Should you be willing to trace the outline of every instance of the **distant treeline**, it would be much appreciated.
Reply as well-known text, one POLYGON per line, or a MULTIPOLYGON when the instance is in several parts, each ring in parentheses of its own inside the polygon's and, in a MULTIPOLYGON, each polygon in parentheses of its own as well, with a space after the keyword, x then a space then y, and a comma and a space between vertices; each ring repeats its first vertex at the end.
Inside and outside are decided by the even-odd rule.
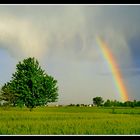
POLYGON ((114 100, 114 101, 108 99, 108 100, 103 103, 103 106, 108 107, 114 106, 123 107, 140 107, 140 101, 135 101, 137 100, 131 101, 122 102, 118 101, 114 100))
POLYGON ((121 101, 107 99, 105 102, 102 97, 97 97, 93 98, 93 104, 87 104, 89 105, 85 104, 71 104, 67 106, 90 106, 88 107, 96 106, 111 107, 140 107, 140 101, 134 100, 135 101, 131 101, 119 102, 121 101))
POLYGON ((93 104, 99 106, 110 107, 114 106, 121 107, 140 107, 140 101, 136 101, 136 100, 131 101, 119 102, 121 101, 107 99, 105 102, 102 97, 96 97, 94 98, 93 99, 93 104))

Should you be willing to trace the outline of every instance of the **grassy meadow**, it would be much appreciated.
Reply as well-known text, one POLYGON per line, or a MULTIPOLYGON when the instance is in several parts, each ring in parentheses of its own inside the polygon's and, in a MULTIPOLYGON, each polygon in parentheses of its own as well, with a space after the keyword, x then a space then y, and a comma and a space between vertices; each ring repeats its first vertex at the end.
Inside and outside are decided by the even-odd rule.
POLYGON ((0 110, 0 134, 3 135, 140 135, 140 108, 115 108, 115 111, 111 108, 87 107, 42 107, 34 108, 32 112, 31 110, 30 112, 28 108, 22 108, 14 107, 16 108, 10 107, 12 108, 1 107, 0 110))

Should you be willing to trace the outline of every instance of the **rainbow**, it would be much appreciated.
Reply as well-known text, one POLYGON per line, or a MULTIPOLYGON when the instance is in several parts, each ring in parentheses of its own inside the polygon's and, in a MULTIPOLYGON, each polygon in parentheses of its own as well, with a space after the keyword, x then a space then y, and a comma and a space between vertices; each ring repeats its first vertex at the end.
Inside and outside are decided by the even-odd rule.
POLYGON ((100 47, 104 57, 108 63, 108 65, 112 73, 115 83, 116 87, 117 87, 119 95, 120 95, 122 101, 128 101, 128 94, 125 86, 123 80, 121 73, 113 56, 111 52, 108 47, 108 45, 103 39, 98 36, 97 35, 96 40, 99 46, 100 47))

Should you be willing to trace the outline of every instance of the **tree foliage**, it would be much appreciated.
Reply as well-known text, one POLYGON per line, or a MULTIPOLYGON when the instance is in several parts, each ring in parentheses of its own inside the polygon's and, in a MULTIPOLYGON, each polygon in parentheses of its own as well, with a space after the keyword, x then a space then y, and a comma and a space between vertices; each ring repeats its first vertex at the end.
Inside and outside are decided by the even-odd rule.
POLYGON ((96 106, 101 106, 103 102, 104 102, 102 97, 96 97, 94 98, 93 99, 93 104, 98 105, 96 106))
POLYGON ((28 57, 30 58, 25 59, 21 62, 19 62, 16 66, 16 71, 12 76, 12 78, 9 82, 5 83, 1 90, 2 90, 1 100, 5 100, 6 101, 11 105, 23 106, 24 105, 31 109, 37 106, 45 105, 50 102, 55 102, 58 98, 58 94, 57 79, 56 81, 53 77, 46 74, 45 71, 43 71, 39 65, 39 62, 33 57, 34 58, 28 57))

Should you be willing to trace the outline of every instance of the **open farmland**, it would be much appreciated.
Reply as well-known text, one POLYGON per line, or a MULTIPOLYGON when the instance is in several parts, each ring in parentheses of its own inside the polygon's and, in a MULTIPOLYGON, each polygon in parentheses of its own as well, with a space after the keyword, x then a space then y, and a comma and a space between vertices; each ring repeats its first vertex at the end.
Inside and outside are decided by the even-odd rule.
POLYGON ((3 135, 113 135, 139 135, 140 133, 140 108, 115 108, 114 112, 112 108, 107 108, 85 107, 41 107, 33 109, 33 111, 29 111, 29 109, 25 108, 7 108, 1 107, 0 110, 0 134, 3 135))

